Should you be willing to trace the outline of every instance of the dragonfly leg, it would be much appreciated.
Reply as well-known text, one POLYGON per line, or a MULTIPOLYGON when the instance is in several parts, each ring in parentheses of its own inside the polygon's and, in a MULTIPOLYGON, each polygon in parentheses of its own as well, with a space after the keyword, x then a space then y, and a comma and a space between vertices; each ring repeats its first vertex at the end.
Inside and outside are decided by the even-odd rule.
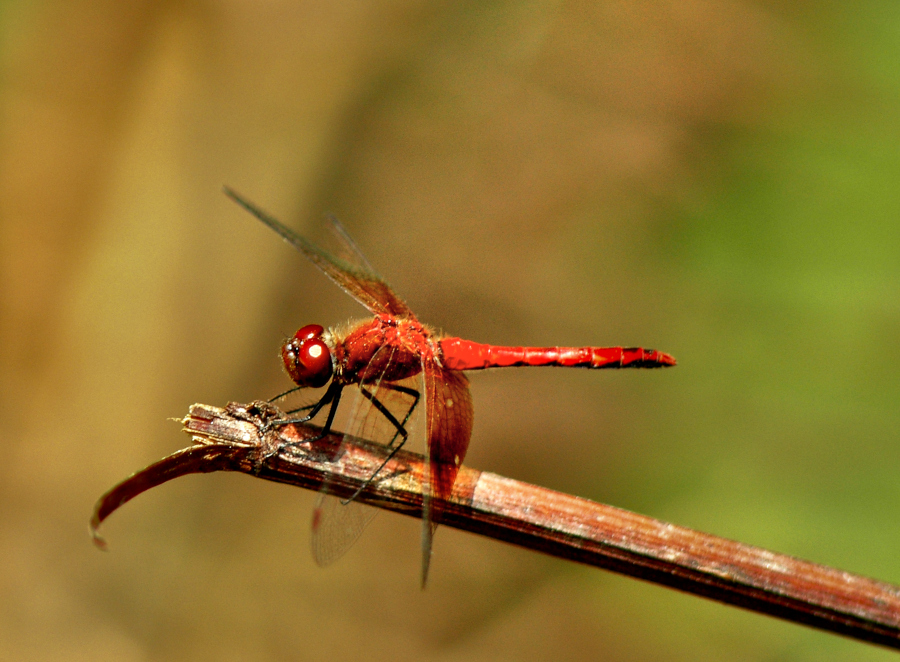
POLYGON ((273 403, 280 400, 284 398, 288 395, 304 388, 300 386, 296 386, 268 400, 269 403, 273 403))
POLYGON ((364 396, 371 401, 373 405, 394 427, 396 431, 390 442, 386 444, 388 448, 393 448, 399 436, 405 441, 408 435, 405 426, 416 407, 420 398, 420 394, 417 390, 407 387, 391 384, 382 384, 383 388, 389 389, 403 393, 412 397, 412 402, 402 421, 398 421, 397 419, 374 394, 362 387, 360 389, 364 396))
POLYGON ((264 434, 273 427, 282 427, 288 425, 307 422, 313 418, 327 405, 331 405, 324 425, 318 435, 312 438, 305 439, 301 442, 285 442, 276 449, 266 455, 266 459, 277 454, 286 449, 294 447, 300 443, 306 444, 320 440, 329 434, 341 396, 343 385, 333 381, 326 392, 318 402, 310 407, 303 407, 295 411, 309 409, 309 413, 301 417, 285 418, 272 421, 266 424, 260 432, 264 434))
POLYGON ((408 439, 408 433, 405 427, 417 405, 421 396, 418 390, 407 387, 385 383, 382 387, 410 395, 413 399, 411 404, 402 421, 398 420, 371 392, 360 386, 360 390, 365 397, 370 400, 373 406, 395 427, 396 431, 392 439, 387 445, 390 452, 383 462, 349 498, 341 501, 342 505, 347 505, 358 497, 361 492, 373 481, 386 465, 406 443, 408 439))
POLYGON ((318 402, 315 403, 295 408, 287 411, 286 414, 295 414, 298 412, 307 411, 311 410, 317 406, 318 402))
MULTIPOLYGON (((320 406, 321 399, 320 401, 309 405, 306 405, 289 410, 285 414, 295 414, 302 411, 311 410, 318 407, 317 411, 322 408, 320 406)), ((296 386, 268 400, 267 402, 272 403, 276 402, 297 391, 301 390, 306 387, 296 386)))

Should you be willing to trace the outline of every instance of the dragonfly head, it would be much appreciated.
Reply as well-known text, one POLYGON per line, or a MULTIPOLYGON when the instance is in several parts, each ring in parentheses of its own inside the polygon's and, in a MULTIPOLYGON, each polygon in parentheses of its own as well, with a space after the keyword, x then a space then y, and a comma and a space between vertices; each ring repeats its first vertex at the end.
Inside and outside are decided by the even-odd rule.
POLYGON ((333 374, 333 362, 330 348, 323 339, 324 329, 321 325, 307 325, 298 330, 292 338, 282 346, 282 358, 286 369, 289 375, 298 386, 318 388, 325 385, 331 378, 333 374))

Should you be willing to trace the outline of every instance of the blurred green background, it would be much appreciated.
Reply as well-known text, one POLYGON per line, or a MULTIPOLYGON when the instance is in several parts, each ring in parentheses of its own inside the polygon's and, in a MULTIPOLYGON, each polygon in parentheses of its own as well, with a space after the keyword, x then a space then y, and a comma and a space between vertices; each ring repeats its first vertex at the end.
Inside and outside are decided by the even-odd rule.
POLYGON ((305 323, 337 324, 365 311, 219 192, 226 182, 315 240, 326 211, 340 217, 375 266, 425 321, 452 334, 499 344, 641 344, 675 354, 679 367, 657 372, 494 371, 471 378, 477 419, 467 464, 894 583, 900 583, 900 377, 900 6, 896 2, 790 3, 714 0, 683 2, 113 2, 5 2, 0 14, 0 658, 21 660, 285 660, 289 659, 448 660, 888 660, 888 651, 447 529, 438 532, 428 591, 418 590, 418 524, 412 519, 382 514, 344 560, 322 571, 308 554, 309 518, 316 495, 238 475, 189 476, 142 495, 105 525, 110 553, 94 550, 85 528, 95 499, 115 482, 189 442, 175 421, 194 401, 215 404, 272 396, 290 386, 278 356, 281 340, 305 323))

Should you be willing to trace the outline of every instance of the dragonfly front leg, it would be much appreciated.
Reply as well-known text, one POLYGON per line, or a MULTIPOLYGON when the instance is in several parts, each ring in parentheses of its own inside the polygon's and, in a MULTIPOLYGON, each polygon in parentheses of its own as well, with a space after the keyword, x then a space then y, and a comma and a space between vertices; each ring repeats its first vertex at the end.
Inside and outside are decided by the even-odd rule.
POLYGON ((386 465, 406 443, 408 439, 408 432, 405 427, 417 405, 421 396, 420 392, 412 388, 386 383, 381 387, 410 395, 413 399, 408 410, 404 416, 402 422, 395 417, 375 395, 360 385, 360 391, 372 404, 395 428, 395 434, 387 445, 390 452, 383 462, 356 491, 350 498, 340 501, 344 505, 349 504, 373 481, 386 465))
MULTIPOLYGON (((289 419, 279 419, 272 422, 277 424, 283 421, 290 423, 296 422, 301 423, 306 422, 316 415, 321 409, 333 396, 327 391, 320 400, 312 404, 301 406, 287 411, 286 414, 294 414, 298 412, 312 410, 308 416, 301 418, 294 417, 289 419)), ((308 387, 296 386, 271 398, 266 402, 274 403, 285 398, 289 395, 308 387)))
POLYGON ((306 444, 320 440, 330 433, 342 392, 343 384, 333 381, 326 392, 318 402, 308 407, 302 407, 289 413, 308 409, 309 413, 301 417, 284 418, 268 422, 261 430, 262 435, 274 427, 283 427, 287 425, 307 423, 319 413, 329 402, 330 406, 326 420, 319 434, 314 437, 295 442, 286 442, 280 445, 274 450, 266 454, 267 459, 287 449, 293 448, 300 444, 306 444))
POLYGON ((296 386, 268 400, 269 403, 273 403, 280 400, 293 393, 305 387, 300 386, 296 386))

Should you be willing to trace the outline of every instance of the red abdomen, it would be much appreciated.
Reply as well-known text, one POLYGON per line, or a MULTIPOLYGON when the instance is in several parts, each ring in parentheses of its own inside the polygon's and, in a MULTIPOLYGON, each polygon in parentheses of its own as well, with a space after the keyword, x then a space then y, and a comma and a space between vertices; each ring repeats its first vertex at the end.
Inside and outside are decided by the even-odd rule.
POLYGON ((672 356, 651 349, 614 347, 607 348, 593 347, 507 347, 476 343, 459 338, 445 338, 439 341, 442 365, 449 370, 474 370, 499 367, 530 366, 544 366, 577 367, 593 369, 612 368, 652 368, 673 366, 677 363, 672 356))

